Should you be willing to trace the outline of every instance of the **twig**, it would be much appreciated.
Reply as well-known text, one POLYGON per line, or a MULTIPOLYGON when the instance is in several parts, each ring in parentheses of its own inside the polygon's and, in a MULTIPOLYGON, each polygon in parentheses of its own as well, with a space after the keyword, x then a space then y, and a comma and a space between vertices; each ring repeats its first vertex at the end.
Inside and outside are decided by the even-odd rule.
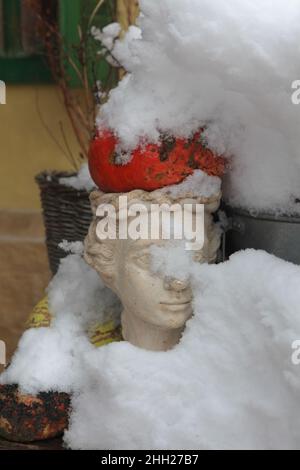
POLYGON ((94 19, 99 10, 103 4, 105 0, 100 0, 93 11, 91 15, 88 23, 88 27, 90 27, 91 26, 94 19))
POLYGON ((60 143, 56 138, 52 131, 44 119, 44 118, 41 111, 39 97, 38 89, 36 86, 35 91, 35 98, 37 112, 40 120, 43 126, 47 132, 50 137, 64 155, 68 160, 70 162, 69 156, 68 154, 60 143))
MULTIPOLYGON (((107 80, 101 87, 104 96, 100 100, 96 90, 98 90, 96 72, 99 58, 94 52, 92 45, 94 40, 90 32, 91 26, 102 5, 106 3, 115 5, 115 0, 99 0, 88 19, 84 31, 78 24, 78 45, 68 45, 58 29, 58 25, 41 9, 40 4, 37 0, 24 0, 35 13, 39 24, 40 34, 44 44, 50 70, 60 92, 59 97, 65 108, 81 151, 79 156, 73 154, 65 130, 61 121, 59 123, 63 144, 55 136, 43 118, 40 108, 37 106, 38 111, 41 121, 51 138, 70 163, 77 169, 82 159, 88 157, 89 143, 94 134, 97 109, 105 100, 105 95, 113 81, 113 70, 110 66, 107 80), (78 89, 74 88, 69 75, 70 71, 78 80, 82 91, 80 95, 78 89)), ((108 49, 107 52, 115 59, 108 49)))
POLYGON ((63 125, 62 121, 60 119, 59 124, 60 128, 63 139, 66 147, 68 151, 70 158, 70 162, 71 160, 72 164, 75 168, 77 170, 79 169, 75 158, 74 157, 69 145, 68 140, 67 140, 63 125))

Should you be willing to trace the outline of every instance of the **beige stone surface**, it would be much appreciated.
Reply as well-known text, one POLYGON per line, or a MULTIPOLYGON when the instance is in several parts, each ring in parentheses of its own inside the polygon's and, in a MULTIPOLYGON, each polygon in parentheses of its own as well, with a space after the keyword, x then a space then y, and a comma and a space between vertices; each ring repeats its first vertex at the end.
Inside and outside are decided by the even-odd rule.
POLYGON ((0 211, 0 296, 1 300, 0 307, 0 339, 6 342, 7 354, 8 361, 15 350, 19 339, 25 327, 25 323, 33 307, 42 297, 50 279, 46 247, 44 241, 44 234, 42 217, 40 213, 0 211))
MULTIPOLYGON (((203 242, 195 247, 194 260, 200 263, 215 263, 220 245, 220 231, 213 219, 213 215, 218 209, 221 199, 221 192, 217 192, 209 197, 195 197, 187 191, 177 196, 159 190, 151 192, 137 190, 126 193, 126 198, 127 207, 120 208, 120 197, 125 194, 109 194, 94 190, 90 197, 93 210, 94 218, 85 241, 85 251, 84 255, 86 262, 98 272, 104 284, 117 294, 123 305, 123 311, 121 321, 123 338, 134 346, 147 350, 156 351, 167 351, 179 343, 187 321, 191 318, 193 311, 192 302, 193 298, 192 289, 190 283, 179 278, 162 275, 151 270, 151 247, 156 246, 172 246, 172 242, 162 237, 162 217, 158 208, 158 223, 152 216, 154 212, 153 206, 161 208, 164 203, 170 208, 176 205, 181 210, 188 201, 194 203, 194 208, 191 212, 193 227, 197 226, 198 215, 195 204, 204 204, 204 212, 201 220, 203 228, 203 242), (119 219, 113 221, 119 231, 122 223, 129 212, 135 206, 132 216, 127 217, 128 226, 137 219, 136 208, 138 203, 146 210, 142 216, 138 209, 138 225, 149 228, 149 233, 159 235, 146 239, 135 239, 127 236, 114 239, 100 238, 99 233, 99 225, 105 218, 99 216, 97 209, 108 204, 112 205, 119 219)), ((181 216, 180 233, 186 233, 181 216)))

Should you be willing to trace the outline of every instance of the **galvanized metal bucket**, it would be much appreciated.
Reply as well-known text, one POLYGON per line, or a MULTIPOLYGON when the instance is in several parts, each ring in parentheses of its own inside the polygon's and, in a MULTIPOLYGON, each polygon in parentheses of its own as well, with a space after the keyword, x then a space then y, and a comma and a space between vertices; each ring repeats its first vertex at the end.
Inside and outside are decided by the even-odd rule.
POLYGON ((277 216, 266 214, 261 214, 253 215, 245 210, 237 209, 226 206, 225 212, 228 218, 228 224, 225 230, 224 241, 224 251, 227 257, 238 251, 251 248, 265 251, 278 257, 283 259, 300 265, 300 216, 277 216))

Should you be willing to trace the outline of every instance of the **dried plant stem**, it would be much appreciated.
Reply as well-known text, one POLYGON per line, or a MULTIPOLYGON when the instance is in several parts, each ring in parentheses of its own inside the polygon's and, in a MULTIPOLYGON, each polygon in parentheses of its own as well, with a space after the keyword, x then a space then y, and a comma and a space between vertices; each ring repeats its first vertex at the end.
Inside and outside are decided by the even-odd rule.
POLYGON ((120 24, 121 24, 123 31, 127 31, 130 25, 131 25, 135 24, 137 17, 139 13, 139 4, 138 0, 117 0, 117 19, 120 24))
MULTIPOLYGON (((44 43, 47 60, 53 77, 58 86, 62 100, 80 149, 79 155, 73 154, 62 122, 59 122, 63 145, 55 136, 46 123, 38 106, 38 112, 43 125, 57 146, 76 170, 81 163, 83 158, 88 158, 89 144, 94 135, 97 109, 102 102, 96 92, 98 88, 96 72, 99 61, 99 57, 93 50, 91 46, 92 38, 90 34, 91 26, 103 3, 115 4, 115 0, 99 0, 88 19, 84 30, 78 24, 78 43, 70 45, 64 39, 60 33, 57 22, 50 19, 49 15, 42 10, 40 2, 36 0, 24 0, 35 14, 39 24, 40 36, 44 43), (78 82, 80 89, 74 87, 74 81, 71 77, 75 78, 78 82)), ((101 91, 107 90, 112 83, 113 74, 110 67, 106 83, 101 86, 101 91)))
POLYGON ((73 166, 73 156, 67 151, 66 151, 55 136, 45 120, 41 110, 40 103, 38 88, 36 88, 35 93, 35 95, 36 107, 39 118, 44 128, 47 132, 50 137, 59 149, 64 155, 73 166))
POLYGON ((104 4, 105 0, 99 0, 99 1, 96 6, 91 15, 88 23, 88 25, 90 28, 92 24, 94 19, 102 5, 104 4))

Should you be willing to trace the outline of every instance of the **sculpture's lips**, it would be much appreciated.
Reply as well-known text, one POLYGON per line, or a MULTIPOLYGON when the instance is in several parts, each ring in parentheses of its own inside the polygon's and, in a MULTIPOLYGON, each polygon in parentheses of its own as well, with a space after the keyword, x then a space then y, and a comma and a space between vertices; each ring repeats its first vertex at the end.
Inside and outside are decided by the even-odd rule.
POLYGON ((190 301, 182 302, 178 303, 180 302, 165 303, 161 302, 160 304, 164 310, 170 310, 173 312, 179 312, 188 308, 191 308, 191 299, 190 301))

